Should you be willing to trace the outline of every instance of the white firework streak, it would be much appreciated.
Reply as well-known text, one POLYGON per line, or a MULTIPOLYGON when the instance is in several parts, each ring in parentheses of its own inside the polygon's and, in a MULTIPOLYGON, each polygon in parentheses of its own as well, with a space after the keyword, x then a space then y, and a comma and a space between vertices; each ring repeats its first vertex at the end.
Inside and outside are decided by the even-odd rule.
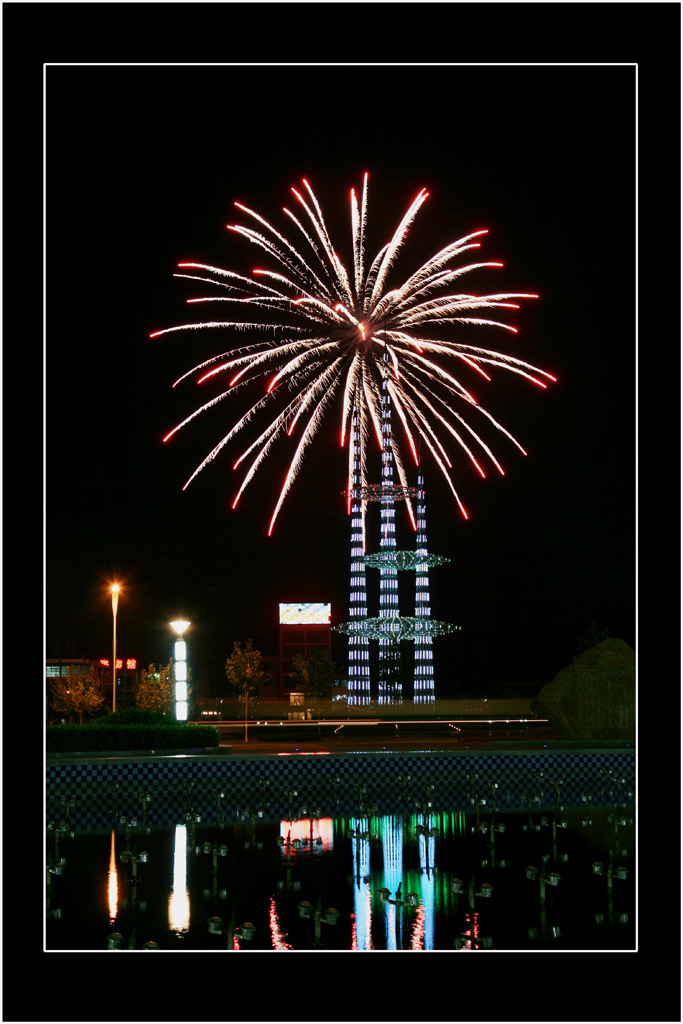
MULTIPOLYGON (((425 397, 422 391, 417 388, 408 380, 407 384, 414 392, 416 397, 423 403, 436 419, 440 421, 449 432, 454 436, 457 441, 466 452, 482 477, 485 477, 485 473, 472 452, 456 429, 452 426, 425 397)), ((406 403, 413 412, 416 417, 420 415, 417 404, 406 396, 406 403)), ((488 450, 476 433, 470 429, 470 431, 486 450, 488 450)), ((443 455, 447 458, 446 451, 442 448, 443 455)), ((450 460, 448 460, 449 466, 451 465, 450 460)))
MULTIPOLYGON (((303 220, 283 207, 299 238, 293 241, 248 206, 234 203, 258 228, 229 224, 226 228, 267 254, 276 266, 252 269, 251 276, 196 262, 179 263, 180 277, 215 286, 223 293, 189 298, 188 303, 225 302, 258 310, 262 320, 210 320, 165 328, 150 335, 155 338, 174 331, 225 330, 251 333, 255 340, 203 360, 176 380, 174 387, 192 376, 200 384, 229 371, 234 373, 227 388, 195 410, 165 435, 165 442, 185 426, 242 387, 256 387, 266 374, 265 393, 243 414, 195 470, 184 487, 244 428, 268 412, 268 423, 234 463, 235 470, 253 452, 258 451, 237 492, 235 504, 274 446, 301 432, 270 521, 269 534, 301 466, 304 453, 341 389, 341 445, 353 447, 350 426, 355 407, 359 417, 359 461, 362 486, 367 486, 368 446, 373 442, 371 424, 381 450, 381 385, 384 377, 405 438, 392 438, 392 450, 401 485, 408 487, 402 452, 404 442, 418 461, 420 441, 439 467, 464 516, 468 517, 450 476, 456 469, 448 450, 454 443, 481 476, 486 476, 462 434, 466 430, 503 474, 502 466, 469 421, 476 410, 526 455, 521 445, 472 395, 465 380, 453 373, 453 366, 488 383, 492 369, 508 371, 543 387, 557 378, 515 356, 458 341, 422 336, 423 329, 438 327, 438 334, 480 328, 517 334, 515 326, 488 316, 495 309, 519 309, 519 300, 539 298, 527 292, 453 293, 454 283, 466 275, 504 266, 496 260, 453 264, 469 251, 480 248, 485 229, 474 231, 442 248, 400 283, 388 287, 410 229, 429 194, 423 187, 417 194, 388 241, 366 262, 369 175, 364 175, 361 197, 350 189, 352 269, 349 274, 330 237, 318 199, 306 178, 301 189, 290 189, 304 213, 303 220)), ((364 527, 367 500, 361 500, 364 527)))
MULTIPOLYGON (((459 414, 454 412, 442 396, 435 394, 430 388, 426 387, 423 379, 407 370, 405 376, 407 382, 419 399, 429 406, 430 410, 439 418, 441 418, 435 409, 430 405, 425 397, 424 392, 443 405, 447 412, 458 420, 477 441, 490 457, 502 475, 504 475, 504 471, 487 445, 471 426, 459 414), (410 383, 409 377, 416 383, 410 383)), ((473 402, 473 409, 489 418, 494 427, 504 433, 525 456, 526 453, 517 440, 508 432, 479 404, 473 402)), ((428 378, 437 382, 437 378, 430 374, 425 374, 428 378)), ((453 428, 449 427, 450 432, 453 433, 453 428)))
MULTIPOLYGON (((443 445, 436 435, 430 423, 425 420, 424 427, 425 432, 431 437, 435 447, 441 452, 442 458, 449 470, 452 468, 452 463, 443 445)), ((404 395, 403 400, 405 407, 415 414, 416 410, 416 406, 410 399, 408 395, 404 395)), ((420 435, 424 438, 425 434, 420 435)))
POLYGON ((324 415, 326 405, 330 402, 339 383, 339 378, 328 380, 333 376, 332 371, 336 371, 336 362, 315 384, 316 393, 322 390, 322 398, 316 406, 305 428, 292 460, 270 522, 268 533, 270 537, 276 519, 292 483, 300 468, 304 449, 311 441, 324 415))
POLYGON ((413 221, 420 207, 428 196, 426 190, 422 189, 403 218, 386 250, 377 274, 371 297, 371 303, 375 302, 379 295, 389 270, 407 234, 408 228, 413 221))
POLYGON ((354 263, 356 295, 360 294, 362 283, 364 260, 364 240, 367 215, 367 188, 368 176, 366 172, 364 179, 362 206, 359 212, 355 191, 351 188, 351 200, 352 232, 354 251, 354 263))
MULTIPOLYGON (((242 493, 268 454, 272 445, 283 428, 284 424, 291 414, 293 406, 301 401, 298 395, 287 408, 239 458, 233 468, 236 468, 251 451, 263 444, 263 448, 250 467, 232 503, 232 508, 235 508, 242 493)), ((310 387, 308 395, 305 401, 308 406, 326 386, 329 378, 337 368, 334 364, 320 378, 316 379, 310 387)), ((301 465, 300 457, 292 460, 281 495, 280 506, 301 465)), ((271 522, 271 530, 278 510, 278 506, 271 522)), ((308 425, 307 430, 315 416, 315 412, 308 425)), ((300 444, 300 453, 304 449, 300 444)))
POLYGON ((350 423, 353 412, 353 400, 356 394, 357 380, 361 362, 360 352, 356 352, 347 374, 344 392, 342 414, 342 421, 340 441, 342 448, 345 443, 347 426, 350 423))

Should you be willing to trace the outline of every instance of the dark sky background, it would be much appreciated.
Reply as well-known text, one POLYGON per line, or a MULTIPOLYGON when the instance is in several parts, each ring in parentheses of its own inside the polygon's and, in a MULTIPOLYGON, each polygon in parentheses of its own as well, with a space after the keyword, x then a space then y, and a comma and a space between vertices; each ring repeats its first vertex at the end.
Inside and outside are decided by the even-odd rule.
MULTIPOLYGON (((495 449, 507 472, 482 480, 462 462, 453 478, 471 517, 464 521, 438 472, 425 461, 429 550, 450 557, 450 565, 432 572, 432 615, 462 627, 434 648, 442 693, 512 681, 549 679, 576 654, 578 640, 593 622, 635 646, 635 342, 634 338, 635 68, 628 66, 498 66, 294 66, 49 66, 46 77, 47 203, 46 654, 106 656, 111 644, 110 580, 124 584, 118 615, 118 650, 147 664, 171 656, 169 619, 181 614, 193 623, 188 639, 195 676, 220 674, 234 641, 252 637, 264 653, 276 653, 278 601, 332 601, 333 622, 347 619, 349 526, 344 510, 346 455, 335 443, 336 414, 309 452, 270 539, 265 534, 283 474, 275 457, 231 512, 230 505, 241 478, 231 468, 238 446, 214 462, 183 492, 186 478, 234 420, 228 399, 164 445, 161 438, 205 396, 190 382, 173 391, 173 380, 207 356, 228 348, 218 332, 179 332, 151 341, 150 331, 216 314, 184 303, 207 288, 172 277, 179 260, 197 260, 245 273, 266 259, 224 226, 239 220, 236 199, 287 230, 281 208, 305 176, 315 189, 336 245, 348 261, 350 236, 348 190, 370 172, 368 229, 378 251, 422 185, 430 191, 396 267, 405 277, 438 248, 475 229, 489 228, 480 258, 505 262, 505 269, 479 276, 480 291, 521 290, 541 295, 513 314, 519 335, 462 329, 463 340, 503 348, 558 376, 547 392, 504 372, 474 393, 528 450, 526 459, 501 437, 495 449)), ((404 515, 400 546, 413 546, 404 515)), ((335 654, 344 661, 344 639, 337 639, 335 654)))

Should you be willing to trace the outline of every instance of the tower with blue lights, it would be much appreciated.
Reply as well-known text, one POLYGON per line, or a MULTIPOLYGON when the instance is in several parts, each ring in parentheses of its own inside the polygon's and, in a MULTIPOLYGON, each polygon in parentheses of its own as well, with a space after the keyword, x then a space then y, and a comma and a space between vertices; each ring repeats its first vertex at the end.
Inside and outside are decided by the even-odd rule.
MULTIPOLYGON (((425 558, 415 566, 416 577, 415 596, 415 619, 429 621, 431 615, 429 581, 429 567, 426 530, 426 506, 423 473, 419 467, 417 482, 417 523, 416 554, 425 558)), ((427 633, 416 636, 414 643, 413 703, 430 703, 435 700, 433 666, 432 635, 427 633)))
POLYGON ((436 700, 432 644, 434 636, 453 631, 460 627, 431 619, 429 568, 448 562, 448 558, 428 554, 427 550, 425 489, 422 469, 418 466, 417 487, 395 485, 393 475, 394 457, 391 428, 391 404, 385 365, 382 387, 381 426, 382 477, 380 485, 362 485, 359 458, 359 407, 354 406, 353 419, 349 503, 351 518, 351 581, 349 605, 350 621, 332 628, 348 635, 348 704, 368 706, 372 701, 369 650, 369 639, 379 640, 377 700, 381 703, 402 702, 400 642, 410 639, 414 644, 413 681, 413 704, 430 704, 436 700), (398 551, 396 544, 395 506, 402 499, 416 499, 416 546, 414 551, 398 551), (363 505, 368 502, 380 504, 380 552, 366 556, 363 505), (415 571, 415 616, 400 616, 398 574, 402 570, 415 571), (368 617, 366 567, 378 568, 380 572, 379 599, 379 617, 368 617))
MULTIPOLYGON (((395 560, 392 556, 396 550, 395 521, 395 498, 393 472, 394 454, 392 444, 391 401, 388 388, 387 355, 385 350, 384 357, 384 373, 382 379, 381 430, 382 446, 382 470, 380 508, 381 512, 380 551, 386 556, 380 566, 379 619, 391 620, 399 616, 398 579, 395 560)), ((396 659, 396 648, 392 636, 387 633, 379 638, 379 703, 386 703, 394 699, 401 699, 401 685, 395 677, 396 659)))
MULTIPOLYGON (((368 612, 366 582, 364 522, 361 496, 360 447, 359 434, 360 430, 359 409, 355 404, 353 411, 351 443, 350 504, 351 530, 351 560, 349 613, 351 622, 358 623, 366 621, 368 612)), ((369 638, 360 632, 349 633, 348 646, 348 704, 361 706, 369 705, 371 700, 369 654, 369 638)))

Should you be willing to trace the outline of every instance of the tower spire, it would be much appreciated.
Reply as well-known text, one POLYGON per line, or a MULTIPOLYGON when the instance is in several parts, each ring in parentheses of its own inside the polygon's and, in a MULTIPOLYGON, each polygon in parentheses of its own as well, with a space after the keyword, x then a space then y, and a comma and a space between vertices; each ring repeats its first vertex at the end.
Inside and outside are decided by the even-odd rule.
MULTIPOLYGON (((385 346, 383 355, 381 424, 382 438, 382 483, 380 549, 382 553, 396 552, 395 526, 395 500, 393 488, 393 454, 391 424, 391 402, 388 387, 388 354, 385 346)), ((379 640, 379 703, 386 703, 394 699, 401 699, 401 687, 397 675, 399 665, 398 642, 388 635, 379 640)), ((388 558, 380 568, 379 618, 399 617, 398 584, 396 564, 388 558)))
MULTIPOLYGON (((353 408, 351 442, 352 446, 350 487, 351 535, 351 564, 349 613, 351 622, 359 622, 367 619, 366 569, 364 560, 365 548, 362 508, 360 458, 360 436, 359 407, 357 399, 353 408)), ((369 705, 371 697, 370 690, 369 641, 366 635, 350 632, 348 639, 348 703, 354 705, 369 705)))
MULTIPOLYGON (((432 703, 435 699, 433 664, 432 636, 425 633, 417 636, 414 643, 414 660, 413 703, 432 703)), ((428 569, 430 564, 426 561, 416 564, 415 618, 421 620, 429 620, 431 616, 428 569)), ((419 466, 417 480, 417 522, 416 555, 427 558, 426 509, 424 482, 421 466, 419 466)))

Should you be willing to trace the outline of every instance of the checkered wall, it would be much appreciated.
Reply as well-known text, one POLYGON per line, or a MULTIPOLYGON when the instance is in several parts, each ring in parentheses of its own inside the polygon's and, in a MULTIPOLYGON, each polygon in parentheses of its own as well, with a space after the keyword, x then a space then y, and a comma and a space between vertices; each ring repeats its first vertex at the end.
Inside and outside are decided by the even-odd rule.
POLYGON ((319 807, 322 814, 356 814, 361 802, 379 813, 394 813, 399 806, 417 806, 428 791, 435 809, 468 809, 474 801, 494 798, 500 811, 522 810, 532 803, 536 807, 553 807, 558 801, 565 806, 578 806, 587 795, 594 806, 633 802, 635 793, 635 753, 630 751, 536 752, 487 754, 443 753, 328 755, 235 758, 206 756, 194 758, 163 757, 91 762, 50 763, 47 767, 45 808, 48 822, 68 820, 72 829, 107 828, 115 818, 140 818, 144 811, 148 826, 161 825, 199 815, 205 820, 221 814, 226 821, 236 820, 249 811, 261 810, 266 818, 302 817, 319 807))

